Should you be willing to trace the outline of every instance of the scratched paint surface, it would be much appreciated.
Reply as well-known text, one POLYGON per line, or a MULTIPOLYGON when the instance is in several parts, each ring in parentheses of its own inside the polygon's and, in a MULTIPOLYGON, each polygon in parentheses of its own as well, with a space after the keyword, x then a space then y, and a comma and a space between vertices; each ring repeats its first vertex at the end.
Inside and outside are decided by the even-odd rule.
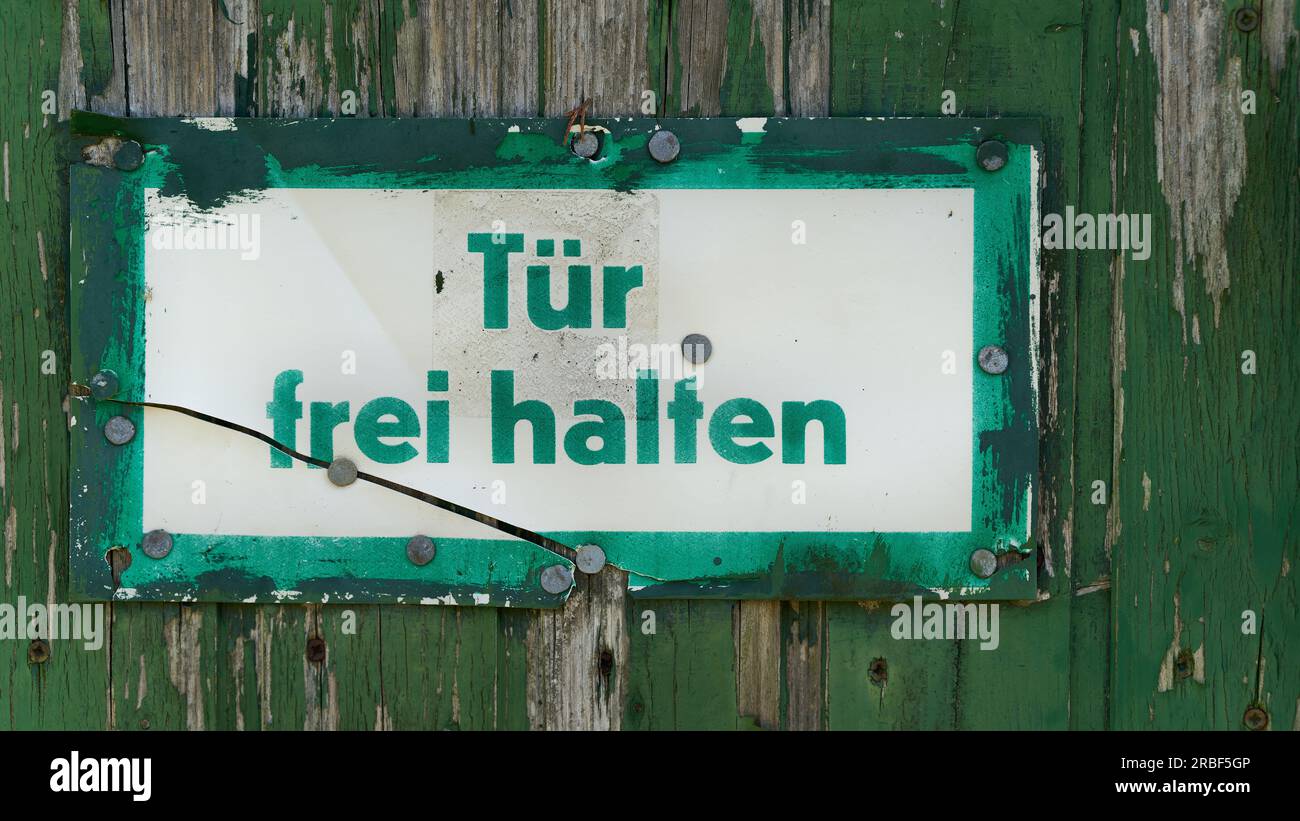
POLYGON ((1104 251, 1044 251, 1041 446, 1037 529, 1039 602, 1002 610, 1002 643, 993 653, 950 642, 893 641, 888 603, 628 600, 625 581, 582 580, 564 610, 113 603, 111 650, 92 654, 56 644, 49 662, 30 664, 21 642, 0 641, 0 726, 151 728, 1007 728, 1243 728, 1246 708, 1259 705, 1273 730, 1298 726, 1295 420, 1299 379, 1296 345, 1297 146, 1297 3, 1264 1, 1255 31, 1237 31, 1231 15, 1243 2, 1054 0, 1039 3, 905 2, 630 2, 642 15, 571 15, 558 3, 440 2, 228 0, 229 20, 207 0, 165 6, 64 0, 0 18, 13 69, 0 76, 0 126, 9 174, 0 219, 12 241, 0 264, 5 321, 0 323, 0 480, 5 598, 67 599, 65 438, 67 227, 55 126, 74 106, 117 115, 337 116, 350 89, 362 116, 560 116, 588 96, 598 116, 639 115, 648 89, 663 116, 938 116, 947 89, 962 116, 1032 116, 1044 124, 1044 213, 1147 211, 1157 220, 1152 258, 1142 263, 1104 251), (319 664, 303 658, 306 638, 324 638, 330 651, 319 664), (41 375, 36 365, 47 349, 58 355, 58 376, 41 375), (57 115, 41 112, 43 88, 57 92, 57 115), (1261 365, 1253 376, 1239 372, 1247 348, 1261 365), (1241 613, 1249 608, 1263 626, 1243 634, 1241 613), (1254 114, 1231 104, 1252 90, 1254 114), (1106 482, 1106 502, 1093 503, 1095 481, 1106 482))

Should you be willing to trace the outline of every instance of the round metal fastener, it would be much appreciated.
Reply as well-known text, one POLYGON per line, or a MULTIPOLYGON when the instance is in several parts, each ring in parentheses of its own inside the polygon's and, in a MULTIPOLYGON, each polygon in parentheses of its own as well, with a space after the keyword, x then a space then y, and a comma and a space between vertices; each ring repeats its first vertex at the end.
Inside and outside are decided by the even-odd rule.
POLYGON ((166 530, 156 529, 146 533, 142 539, 141 550, 149 557, 155 559, 162 559, 170 553, 173 547, 173 537, 166 530))
POLYGON ((694 364, 702 364, 708 361, 712 353, 712 344, 710 339, 705 335, 697 333, 692 333, 684 337, 681 344, 683 354, 687 360, 694 364))
POLYGON ((104 427, 103 432, 105 437, 111 444, 119 446, 130 442, 136 434, 136 428, 133 422, 124 416, 118 415, 110 418, 104 427))
POLYGON ((1008 158, 1008 150, 1006 144, 998 140, 986 140, 978 146, 976 154, 977 162, 982 169, 991 172, 996 172, 1006 165, 1008 158))
POLYGON ((28 648, 28 661, 32 664, 42 664, 49 660, 50 656, 50 645, 46 640, 38 638, 31 641, 28 648))
POLYGON ((1234 15, 1234 23, 1236 28, 1243 33, 1247 33, 1253 31, 1258 27, 1259 21, 1259 12, 1253 7, 1246 6, 1237 9, 1234 15))
POLYGON ((409 540, 406 546, 406 555, 411 562, 418 566, 426 565, 435 558, 436 551, 435 544, 431 538, 423 535, 416 535, 409 540))
POLYGON ((106 399, 115 395, 119 388, 119 380, 117 375, 114 371, 106 369, 94 374, 90 379, 90 388, 92 397, 96 399, 106 399))
POLYGON ((557 564, 544 568, 540 575, 541 586, 547 593, 555 595, 566 591, 573 585, 573 576, 571 571, 567 566, 557 564))
POLYGON ((352 460, 345 458, 339 458, 332 461, 327 470, 327 475, 330 482, 339 487, 347 486, 356 481, 358 474, 358 469, 352 460))
POLYGON ((675 134, 666 130, 658 130, 652 134, 648 142, 649 152, 654 159, 661 163, 669 163, 676 159, 680 151, 680 144, 675 134))
POLYGON ((582 545, 577 548, 575 563, 578 569, 585 574, 596 574, 606 565, 606 555, 602 548, 596 545, 582 545))
POLYGON ((980 349, 977 357, 980 368, 988 374, 996 375, 1004 373, 1008 369, 1009 360, 1007 352, 1001 346, 989 345, 980 349))
POLYGON ((984 579, 992 577, 997 570, 997 556, 990 550, 982 548, 976 550, 971 554, 969 563, 971 571, 978 577, 984 579))
POLYGON ((586 131, 574 136, 571 142, 571 150, 578 156, 589 160, 593 159, 598 155, 600 147, 600 140, 596 133, 590 131, 586 131))
POLYGON ((1243 717, 1243 722, 1246 727, 1251 730, 1263 730, 1268 728, 1269 724, 1269 715, 1265 710, 1257 706, 1253 706, 1247 709, 1243 717))
POLYGON ((141 145, 137 142, 128 140, 121 143, 114 152, 113 161, 116 168, 122 171, 133 171, 139 168, 143 163, 144 153, 141 145))

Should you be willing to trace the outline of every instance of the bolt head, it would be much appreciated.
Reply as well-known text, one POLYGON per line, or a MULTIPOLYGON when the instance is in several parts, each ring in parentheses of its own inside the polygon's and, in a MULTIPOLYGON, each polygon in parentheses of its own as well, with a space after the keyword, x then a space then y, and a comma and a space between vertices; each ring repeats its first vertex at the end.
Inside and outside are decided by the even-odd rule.
POLYGON ((119 380, 117 375, 114 371, 106 369, 98 372, 90 378, 90 388, 92 397, 96 399, 109 399, 117 393, 119 386, 119 380))
POLYGON ((1009 359, 1007 352, 1001 346, 989 345, 981 348, 977 357, 980 368, 985 372, 992 375, 998 375, 1003 373, 1008 369, 1009 359))
POLYGON ((573 136, 571 143, 571 150, 578 156, 589 160, 595 159, 599 152, 600 148, 600 140, 596 133, 589 131, 585 131, 580 134, 573 136))
POLYGON ((976 154, 977 162, 982 169, 991 172, 996 172, 1003 168, 1008 160, 1008 150, 1006 144, 998 140, 986 140, 978 146, 976 154))
POLYGON ((969 563, 971 571, 978 577, 984 579, 991 578, 997 570, 998 561, 996 555, 990 550, 981 548, 976 550, 971 554, 969 563))
POLYGON ((1265 710, 1257 706, 1253 706, 1247 709, 1243 717, 1243 722, 1246 727, 1251 730, 1263 730, 1268 728, 1269 722, 1269 715, 1265 710))
POLYGON ((436 551, 435 544, 431 538, 423 535, 416 535, 409 540, 406 546, 406 555, 411 562, 418 566, 426 565, 435 558, 436 551))
POLYGON ((691 333, 683 338, 681 345, 684 357, 693 364, 702 364, 708 361, 712 353, 712 344, 710 339, 705 335, 697 333, 691 333))
POLYGON ((358 469, 352 460, 345 458, 339 458, 332 461, 327 470, 327 475, 330 482, 339 487, 345 487, 356 481, 358 474, 358 469))
POLYGON ((578 547, 575 563, 578 569, 585 574, 596 574, 606 565, 606 555, 602 548, 596 545, 583 545, 578 547))
POLYGON ((126 444, 132 440, 136 433, 136 428, 133 422, 125 416, 117 415, 110 418, 104 427, 103 432, 106 439, 112 444, 118 446, 126 444))
POLYGON ((126 140, 122 142, 117 148, 113 156, 114 165, 118 170, 130 172, 137 169, 143 164, 144 153, 141 146, 138 142, 126 140))
POLYGON ((540 582, 543 590, 552 595, 557 595, 569 590, 573 583, 573 576, 571 571, 567 566, 557 564, 544 568, 540 575, 540 582))
POLYGON ((662 129, 653 133, 648 142, 648 150, 652 157, 660 163, 669 163, 676 159, 680 152, 680 145, 678 139, 674 133, 662 129))
POLYGON ((146 555, 154 559, 162 559, 170 553, 173 547, 173 537, 166 530, 156 529, 145 534, 142 540, 141 548, 146 555))
POLYGON ((28 648, 28 660, 30 664, 42 664, 49 660, 50 656, 50 646, 46 640, 38 638, 31 641, 28 648))
POLYGON ((1252 7, 1246 6, 1237 9, 1234 15, 1234 24, 1239 31, 1246 33, 1253 31, 1258 27, 1259 17, 1257 10, 1252 7))

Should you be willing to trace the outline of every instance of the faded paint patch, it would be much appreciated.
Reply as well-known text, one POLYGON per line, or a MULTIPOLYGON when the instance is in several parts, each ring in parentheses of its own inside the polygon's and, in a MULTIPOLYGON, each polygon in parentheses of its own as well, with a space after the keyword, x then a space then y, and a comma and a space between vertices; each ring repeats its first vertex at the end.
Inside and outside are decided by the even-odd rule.
POLYGON ((1285 65, 1288 48, 1297 38, 1297 32, 1293 26, 1295 19, 1295 0, 1268 0, 1261 9, 1262 17, 1260 28, 1260 38, 1269 67, 1271 86, 1277 91, 1278 78, 1285 65))
POLYGON ((203 620, 202 611, 181 607, 179 616, 167 622, 163 631, 167 650, 169 680, 185 701, 185 725, 188 730, 204 730, 202 649, 201 638, 203 620))
POLYGON ((1215 326, 1219 325, 1222 293, 1228 289, 1231 277, 1227 259, 1226 234, 1246 172, 1244 117, 1238 104, 1241 88, 1241 58, 1221 60, 1221 44, 1227 17, 1218 3, 1189 0, 1168 0, 1168 13, 1160 11, 1164 0, 1147 0, 1147 32, 1159 84, 1154 122, 1158 179, 1170 211, 1170 223, 1176 249, 1173 303, 1185 323, 1184 263, 1200 260, 1207 294, 1213 299, 1215 326))
POLYGON ((195 117, 183 119, 182 122, 192 125, 202 130, 209 131, 236 131, 237 127, 233 118, 227 117, 195 117))

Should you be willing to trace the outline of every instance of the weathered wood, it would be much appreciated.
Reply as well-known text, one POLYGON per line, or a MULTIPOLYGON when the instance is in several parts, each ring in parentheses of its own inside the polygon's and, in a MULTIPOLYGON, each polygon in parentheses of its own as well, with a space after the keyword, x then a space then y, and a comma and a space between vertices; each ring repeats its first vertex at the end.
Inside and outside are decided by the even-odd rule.
POLYGON ((1298 93, 1296 10, 1293 0, 1263 2, 1256 31, 1237 32, 1228 7, 1210 0, 1005 4, 867 2, 863 0, 606 0, 584 4, 511 0, 249 0, 105 3, 63 0, 0 19, 0 39, 13 55, 0 83, 8 103, 0 117, 4 170, 2 221, 10 244, 0 266, 0 509, 5 600, 63 601, 66 588, 66 389, 66 339, 67 226, 53 116, 41 114, 42 91, 53 90, 59 119, 78 106, 114 114, 336 116, 352 91, 359 116, 561 115, 590 97, 592 115, 940 115, 945 90, 954 93, 957 113, 1041 116, 1045 135, 1043 211, 1152 213, 1155 231, 1149 260, 1105 251, 1043 251, 1040 601, 1002 608, 1000 648, 891 638, 889 604, 632 601, 617 569, 581 580, 567 608, 544 614, 477 608, 113 604, 107 646, 96 652, 57 642, 49 662, 29 665, 25 643, 0 641, 0 727, 253 728, 1240 727, 1247 707, 1263 706, 1273 728, 1300 726, 1300 675, 1288 658, 1298 626, 1296 424, 1296 296, 1298 93), (324 661, 307 660, 307 639, 324 638, 324 661), (1242 113, 1240 93, 1254 90, 1256 113, 1242 113), (60 365, 54 376, 39 370, 47 349, 60 365), (1244 350, 1255 352, 1257 373, 1241 373, 1244 350), (1242 633, 1245 610, 1256 612, 1259 630, 1242 633))

